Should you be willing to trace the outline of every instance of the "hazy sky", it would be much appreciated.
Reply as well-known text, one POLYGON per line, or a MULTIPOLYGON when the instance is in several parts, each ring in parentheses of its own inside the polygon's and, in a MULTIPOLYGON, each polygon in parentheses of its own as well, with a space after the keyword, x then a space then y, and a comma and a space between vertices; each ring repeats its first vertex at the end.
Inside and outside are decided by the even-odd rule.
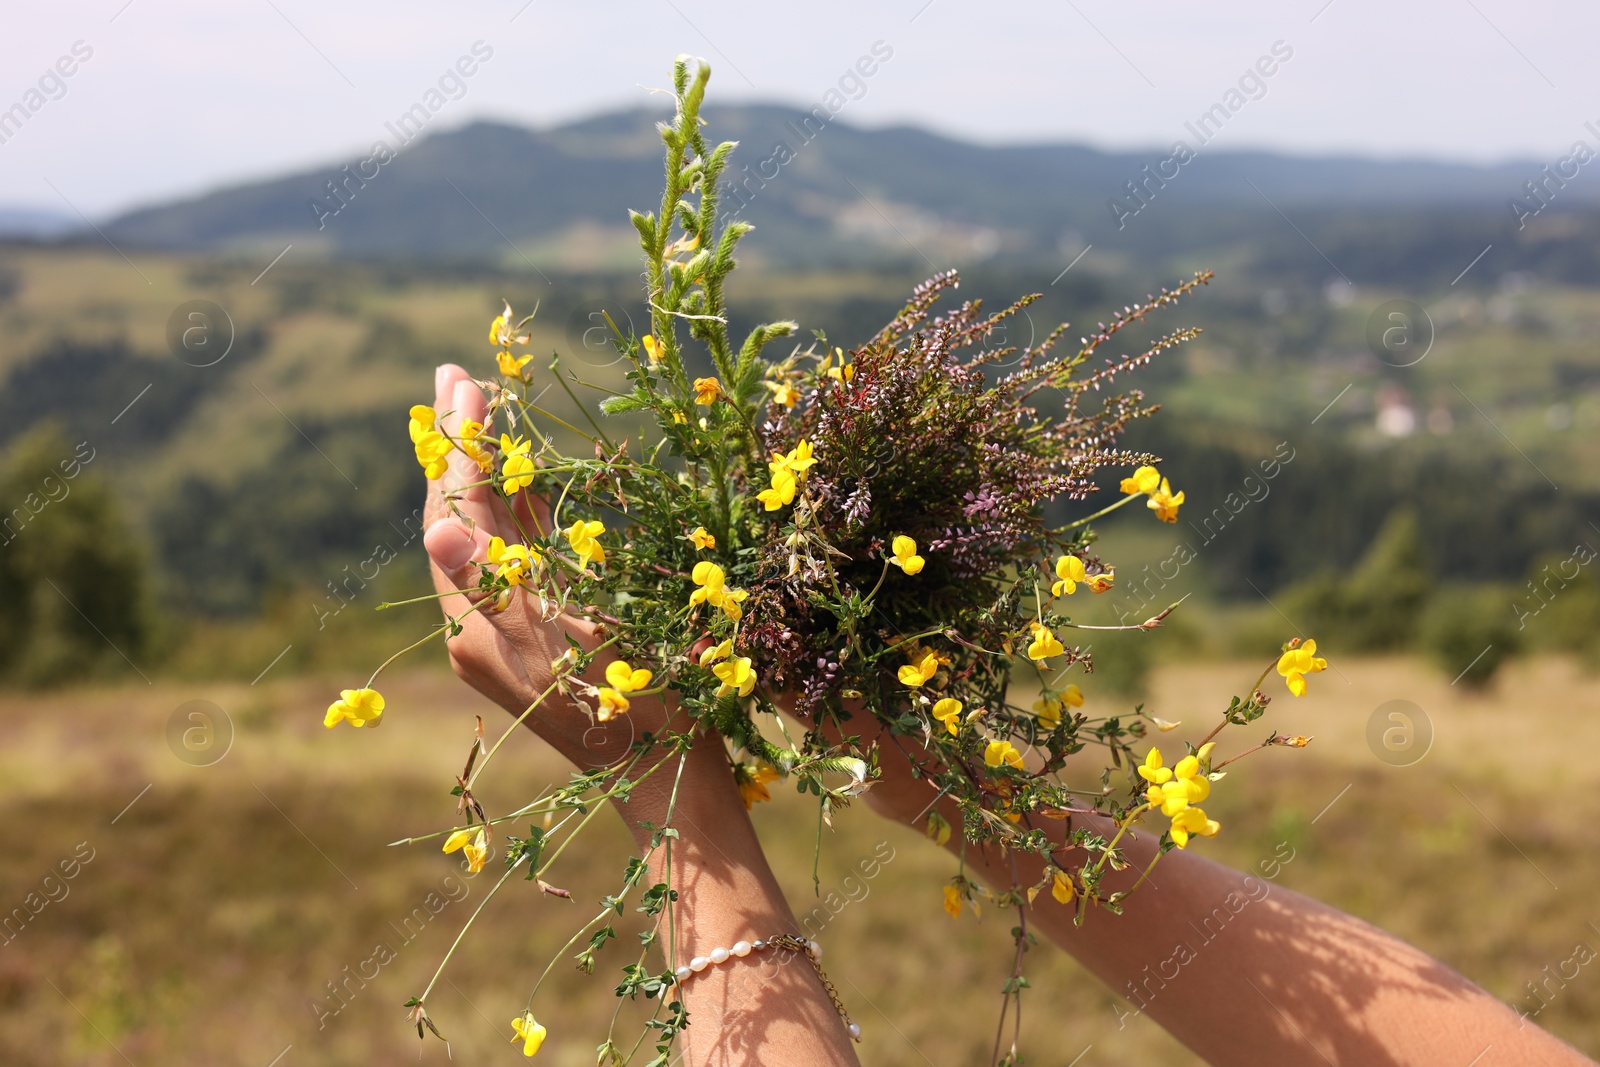
POLYGON ((879 41, 893 56, 857 84, 840 118, 863 125, 912 122, 964 137, 995 141, 1063 139, 1117 147, 1169 146, 1187 121, 1219 101, 1276 42, 1291 52, 1227 126, 1215 147, 1487 161, 1518 157, 1554 163, 1580 138, 1599 146, 1600 73, 1590 53, 1600 33, 1600 5, 1538 0, 1325 0, 973 2, 966 0, 894 0, 768 5, 728 0, 636 0, 580 4, 535 0, 477 0, 452 4, 365 0, 109 0, 44 4, 7 0, 0 46, 0 109, 33 105, 19 129, 0 126, 0 205, 82 210, 92 216, 357 153, 384 134, 383 125, 420 100, 477 41, 493 54, 470 77, 447 83, 434 129, 485 117, 542 125, 649 100, 642 86, 664 86, 671 58, 680 51, 706 56, 713 64, 712 100, 758 99, 816 103, 879 41))

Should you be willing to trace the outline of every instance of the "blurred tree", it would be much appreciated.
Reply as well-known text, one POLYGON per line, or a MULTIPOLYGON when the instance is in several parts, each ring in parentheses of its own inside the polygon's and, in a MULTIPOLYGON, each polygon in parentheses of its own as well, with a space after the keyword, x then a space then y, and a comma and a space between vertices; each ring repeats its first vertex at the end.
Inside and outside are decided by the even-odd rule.
POLYGON ((14 442, 0 464, 0 678, 27 685, 40 685, 128 669, 124 656, 135 659, 148 648, 150 631, 144 560, 103 481, 90 468, 96 453, 91 443, 70 444, 55 425, 47 423, 14 442))
POLYGON ((1327 647, 1343 652, 1398 651, 1415 643, 1418 623, 1433 585, 1415 511, 1402 507, 1392 512, 1357 564, 1346 571, 1326 571, 1289 589, 1285 598, 1287 613, 1327 647))
POLYGON ((1592 664, 1600 661, 1600 577, 1596 573, 1600 566, 1595 549, 1587 541, 1570 552, 1554 552, 1536 559, 1530 568, 1525 586, 1516 592, 1511 603, 1511 612, 1530 646, 1561 652, 1577 653, 1592 664))
POLYGON ((1086 693, 1093 695, 1102 691, 1116 696, 1137 699, 1146 696, 1153 647, 1151 634, 1142 631, 1098 632, 1090 644, 1094 673, 1079 681, 1086 693))
POLYGON ((1479 688, 1487 686, 1502 664, 1521 650, 1522 637, 1507 606, 1515 594, 1510 587, 1498 585, 1447 587, 1432 599, 1420 622, 1420 638, 1422 646, 1445 672, 1465 686, 1479 688))

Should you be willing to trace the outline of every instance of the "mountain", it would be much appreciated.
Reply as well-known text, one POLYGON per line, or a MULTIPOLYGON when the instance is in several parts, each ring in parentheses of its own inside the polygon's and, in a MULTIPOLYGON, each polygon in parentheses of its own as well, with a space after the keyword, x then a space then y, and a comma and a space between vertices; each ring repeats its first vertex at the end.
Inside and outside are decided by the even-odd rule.
POLYGON ((0 205, 0 239, 51 239, 63 236, 81 229, 82 221, 79 216, 49 209, 32 207, 0 205))
MULTIPOLYGON (((817 111, 754 104, 707 109, 710 138, 739 140, 723 205, 759 227, 758 255, 789 267, 902 259, 970 263, 999 255, 1012 262, 1066 262, 1089 243, 1116 257, 1147 261, 1238 247, 1268 271, 1303 268, 1378 281, 1397 270, 1453 273, 1491 242, 1508 249, 1497 269, 1553 270, 1600 278, 1594 252, 1572 253, 1570 237, 1589 239, 1596 194, 1578 183, 1558 191, 1548 209, 1526 195, 1524 183, 1542 176, 1535 162, 1479 166, 1411 160, 1381 161, 1351 157, 1307 158, 1204 147, 1190 135, 1192 158, 1166 150, 1112 153, 1069 144, 983 146, 908 127, 865 129, 817 111), (1520 195, 1531 215, 1520 220, 1507 203, 1520 195), (1553 232, 1566 249, 1552 260, 1547 244, 1553 232)), ((320 168, 128 212, 102 227, 117 244, 173 249, 277 251, 288 242, 335 257, 428 259, 597 269, 631 267, 636 252, 625 209, 659 206, 657 113, 634 109, 543 130, 486 122, 410 138, 389 124, 366 155, 320 168)))

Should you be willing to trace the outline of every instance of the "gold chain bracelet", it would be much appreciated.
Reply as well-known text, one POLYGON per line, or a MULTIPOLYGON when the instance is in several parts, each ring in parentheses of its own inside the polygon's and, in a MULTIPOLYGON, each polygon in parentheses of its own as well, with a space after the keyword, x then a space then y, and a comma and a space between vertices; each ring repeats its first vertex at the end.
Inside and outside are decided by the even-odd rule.
POLYGON ((680 985, 689 978, 713 965, 725 962, 729 959, 748 956, 752 951, 764 951, 772 947, 803 955, 812 965, 829 998, 845 1025, 847 1032, 853 1041, 859 1043, 861 1039, 861 1027, 851 1019, 836 989, 824 972, 820 964, 821 948, 817 943, 791 934, 778 934, 763 940, 759 939, 753 942, 741 941, 729 948, 715 948, 707 955, 693 957, 688 964, 677 967, 675 974, 680 985))

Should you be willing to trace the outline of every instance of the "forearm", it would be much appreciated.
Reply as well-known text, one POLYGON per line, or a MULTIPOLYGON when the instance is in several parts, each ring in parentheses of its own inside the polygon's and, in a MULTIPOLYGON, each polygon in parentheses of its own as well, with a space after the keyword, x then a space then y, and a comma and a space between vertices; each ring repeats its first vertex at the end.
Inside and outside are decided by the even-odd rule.
MULTIPOLYGON (((679 833, 651 855, 649 880, 669 883, 679 896, 663 919, 660 942, 669 967, 678 967, 717 948, 797 932, 799 928, 767 862, 716 739, 702 737, 682 760, 674 755, 636 789, 630 802, 619 809, 641 847, 648 845, 649 833, 639 823, 668 824, 679 833)), ((843 1022, 810 964, 798 957, 780 962, 782 949, 770 949, 710 966, 689 977, 670 996, 683 998, 691 1022, 681 1041, 686 1064, 854 1065, 858 1062, 843 1022)))
MULTIPOLYGON (((1144 1013, 1209 1062, 1247 1067, 1297 1063, 1428 1065, 1447 1063, 1576 1065, 1592 1062, 1542 1031, 1439 961, 1360 920, 1258 877, 1226 868, 1189 851, 1174 850, 1159 861, 1150 880, 1128 898, 1121 917, 1091 907, 1082 928, 1073 925, 1074 910, 1042 894, 1030 912, 1030 921, 1128 1002, 1119 1021, 1144 1013)), ((1039 881, 1044 863, 1038 857, 967 848, 966 865, 990 884, 1010 886, 1014 867, 1023 885, 1039 881)), ((1158 836, 1145 829, 1124 849, 1130 867, 1107 878, 1107 891, 1128 887, 1153 857, 1158 836)), ((1070 869, 1074 857, 1069 853, 1058 857, 1070 869)))

